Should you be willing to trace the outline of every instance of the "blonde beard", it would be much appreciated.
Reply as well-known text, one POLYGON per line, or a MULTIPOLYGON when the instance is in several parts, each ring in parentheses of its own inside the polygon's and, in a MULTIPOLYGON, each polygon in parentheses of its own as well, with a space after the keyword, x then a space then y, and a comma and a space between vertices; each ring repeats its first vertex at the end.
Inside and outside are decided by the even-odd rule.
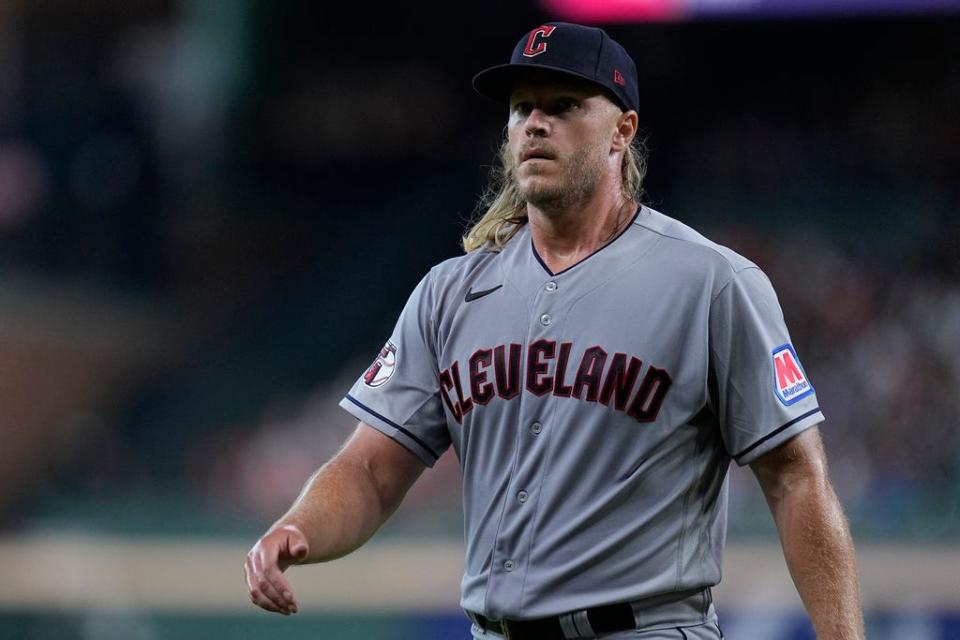
POLYGON ((605 160, 599 152, 588 148, 583 148, 562 163, 559 180, 553 185, 531 185, 528 181, 525 185, 517 178, 518 167, 513 168, 513 178, 520 194, 527 203, 536 207, 547 214, 564 212, 589 199, 606 167, 605 160))

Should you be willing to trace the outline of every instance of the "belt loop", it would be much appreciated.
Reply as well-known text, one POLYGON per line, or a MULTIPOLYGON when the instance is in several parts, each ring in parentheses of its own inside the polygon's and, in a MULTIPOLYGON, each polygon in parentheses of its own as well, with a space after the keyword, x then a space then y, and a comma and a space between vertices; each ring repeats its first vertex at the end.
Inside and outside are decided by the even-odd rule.
POLYGON ((583 610, 573 614, 573 619, 574 623, 581 635, 578 637, 589 638, 595 638, 596 634, 593 629, 589 621, 587 611, 583 610))
POLYGON ((565 638, 569 640, 574 640, 581 637, 574 620, 574 614, 564 614, 557 617, 565 638))
POLYGON ((587 610, 582 610, 573 613, 565 614, 558 616, 558 620, 564 635, 567 640, 575 640, 583 638, 595 638, 597 635, 589 620, 587 610))

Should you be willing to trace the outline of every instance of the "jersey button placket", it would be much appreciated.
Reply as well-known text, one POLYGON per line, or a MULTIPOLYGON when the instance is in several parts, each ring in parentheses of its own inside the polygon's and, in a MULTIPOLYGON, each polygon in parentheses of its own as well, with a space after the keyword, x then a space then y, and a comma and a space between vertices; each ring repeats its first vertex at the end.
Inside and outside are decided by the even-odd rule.
MULTIPOLYGON (((545 452, 548 442, 542 435, 545 431, 543 416, 552 414, 556 399, 550 389, 543 394, 521 393, 520 418, 527 434, 518 433, 516 466, 509 479, 511 490, 507 495, 502 522, 495 545, 495 570, 491 572, 487 586, 487 604, 494 611, 516 611, 523 594, 523 587, 529 567, 529 556, 533 548, 532 542, 535 532, 533 528, 540 485, 545 469, 545 452)), ((559 286, 554 278, 542 283, 530 312, 528 331, 525 341, 528 355, 530 346, 539 341, 553 342, 555 349, 560 337, 558 333, 562 324, 563 301, 557 294, 559 286)))

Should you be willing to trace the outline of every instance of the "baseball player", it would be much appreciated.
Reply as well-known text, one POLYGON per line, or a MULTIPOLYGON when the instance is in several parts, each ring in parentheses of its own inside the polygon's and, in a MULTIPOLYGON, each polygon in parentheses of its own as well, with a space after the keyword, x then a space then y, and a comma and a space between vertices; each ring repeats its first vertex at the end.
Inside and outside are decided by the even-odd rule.
POLYGON ((473 79, 477 92, 509 105, 507 135, 486 212, 464 238, 465 254, 436 265, 415 288, 384 348, 339 404, 361 421, 344 449, 315 474, 293 506, 250 550, 245 566, 252 602, 272 612, 295 613, 298 606, 282 572, 292 564, 330 560, 359 548, 392 513, 418 475, 452 445, 462 467, 466 552, 461 600, 473 637, 543 640, 580 638, 721 639, 710 587, 719 583, 725 538, 728 464, 751 465, 771 507, 790 572, 820 638, 863 638, 854 552, 847 525, 829 481, 817 425, 824 419, 813 386, 792 344, 772 284, 755 264, 668 216, 638 203, 644 163, 637 144, 638 81, 634 61, 602 29, 550 22, 523 35, 508 64, 486 69, 473 79))

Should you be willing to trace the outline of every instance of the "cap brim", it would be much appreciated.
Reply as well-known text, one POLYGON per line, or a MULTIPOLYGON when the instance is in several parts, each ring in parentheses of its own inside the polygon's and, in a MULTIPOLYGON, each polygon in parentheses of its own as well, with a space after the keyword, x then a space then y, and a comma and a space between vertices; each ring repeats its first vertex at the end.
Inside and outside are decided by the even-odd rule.
POLYGON ((517 77, 527 73, 544 71, 564 76, 582 79, 597 87, 600 91, 614 98, 621 107, 626 108, 614 93, 594 79, 582 74, 565 69, 547 65, 521 64, 505 64, 488 68, 475 75, 472 81, 473 88, 477 93, 500 103, 509 104, 511 92, 517 77))

